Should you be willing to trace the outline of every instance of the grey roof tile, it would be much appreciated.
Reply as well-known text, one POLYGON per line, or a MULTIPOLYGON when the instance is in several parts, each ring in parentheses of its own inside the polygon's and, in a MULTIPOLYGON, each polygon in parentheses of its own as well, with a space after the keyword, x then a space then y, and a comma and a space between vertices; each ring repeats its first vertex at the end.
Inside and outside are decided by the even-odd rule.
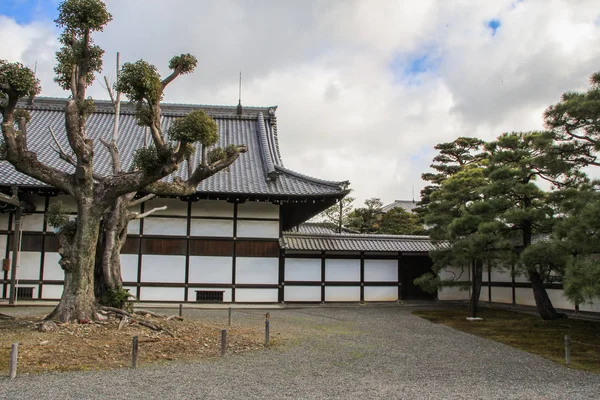
POLYGON ((334 233, 321 233, 317 234, 313 233, 288 232, 283 233, 280 243, 282 249, 297 251, 354 251, 377 252, 421 252, 426 253, 430 251, 445 247, 445 243, 437 243, 431 240, 426 236, 392 235, 378 235, 372 234, 368 235, 362 234, 344 233, 340 234, 334 233))
MULTIPOLYGON (((217 121, 220 137, 218 146, 226 146, 230 144, 247 144, 248 150, 233 165, 201 183, 198 187, 198 192, 207 194, 216 193, 259 195, 305 196, 330 196, 342 197, 346 192, 348 182, 327 181, 307 176, 284 168, 280 156, 276 133, 275 107, 244 107, 241 117, 236 114, 236 107, 229 106, 166 104, 162 106, 163 115, 162 122, 165 133, 175 119, 200 108, 217 121), (275 178, 269 180, 268 174, 275 178)), ((74 168, 60 159, 52 148, 54 144, 47 127, 52 127, 65 151, 69 149, 64 126, 64 113, 65 99, 47 98, 37 98, 31 107, 22 102, 21 106, 30 110, 32 119, 28 126, 28 141, 30 150, 36 152, 41 160, 56 168, 70 172, 74 168)), ((109 174, 111 170, 110 155, 97 139, 109 139, 112 135, 114 116, 110 103, 106 101, 96 101, 96 111, 88 120, 87 135, 95 142, 95 172, 101 175, 109 174)), ((146 134, 145 128, 138 126, 135 120, 133 107, 123 102, 120 120, 120 132, 118 141, 123 169, 127 170, 131 167, 135 150, 151 140, 146 134)), ((8 162, 0 162, 0 185, 13 185, 42 187, 46 185, 18 172, 8 162)), ((176 176, 185 179, 188 173, 186 165, 182 165, 178 171, 163 180, 172 181, 176 176)), ((202 153, 198 150, 194 156, 194 164, 199 162, 202 153)))

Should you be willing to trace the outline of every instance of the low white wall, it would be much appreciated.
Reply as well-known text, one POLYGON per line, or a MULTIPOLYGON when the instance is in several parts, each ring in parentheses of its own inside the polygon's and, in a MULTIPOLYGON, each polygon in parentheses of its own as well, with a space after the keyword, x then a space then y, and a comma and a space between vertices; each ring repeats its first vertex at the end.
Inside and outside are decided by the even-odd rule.
POLYGON ((326 281, 360 282, 360 260, 356 259, 326 259, 325 264, 325 277, 326 281))
POLYGON ((29 231, 42 232, 43 230, 44 214, 32 214, 23 216, 22 221, 22 231, 29 231))
POLYGON ((185 282, 185 256, 174 256, 152 255, 142 255, 141 282, 166 282, 181 283, 185 282))
MULTIPOLYGON (((17 278, 20 280, 40 280, 40 272, 41 252, 31 252, 23 251, 19 253, 19 256, 17 272, 17 278)), ((13 253, 11 250, 10 255, 11 261, 13 257, 13 253)))
POLYGON ((364 276, 365 282, 386 282, 391 281, 398 282, 398 264, 397 260, 370 260, 366 259, 368 260, 364 260, 364 276))
POLYGON ((122 278, 124 282, 137 282, 138 278, 138 264, 139 258, 137 254, 121 254, 120 257, 122 274, 122 278))
POLYGON ((234 213, 234 204, 226 201, 212 200, 200 200, 196 202, 192 202, 191 207, 191 216, 217 217, 233 217, 234 213))
MULTIPOLYGON (((236 257, 236 283, 243 284, 278 284, 278 258, 246 257, 236 257)), ((237 300, 237 291, 236 293, 236 302, 237 300)))
POLYGON ((185 288, 159 287, 140 287, 140 300, 147 301, 183 301, 185 288))
POLYGON ((310 259, 288 258, 285 261, 285 281, 321 281, 321 259, 310 259))
POLYGON ((245 288, 241 289, 236 289, 235 296, 236 294, 236 302, 267 302, 272 303, 278 302, 278 289, 248 289, 245 288))
POLYGON ((279 219, 279 206, 271 203, 265 202, 247 202, 238 204, 238 217, 243 218, 270 218, 279 219))
POLYGON ((146 235, 157 235, 180 236, 186 236, 187 230, 187 220, 180 218, 163 218, 147 217, 144 221, 144 228, 143 233, 146 235))
POLYGON ((325 290, 325 302, 360 302, 360 286, 353 287, 333 286, 327 287, 326 285, 325 290))
POLYGON ((59 264, 60 256, 57 252, 48 252, 44 254, 45 259, 44 262, 44 269, 43 280, 64 280, 64 272, 62 268, 59 264))
POLYGON ((62 295, 63 289, 63 285, 43 285, 42 292, 42 299, 60 299, 62 295))
POLYGON ((192 219, 191 222, 190 232, 191 236, 220 237, 233 237, 233 220, 225 220, 203 219, 192 219))
POLYGON ((399 297, 398 294, 398 286, 390 287, 373 287, 365 286, 364 289, 364 299, 366 302, 375 301, 397 301, 399 297))
POLYGON ((196 291, 222 291, 223 293, 223 302, 224 302, 228 303, 232 301, 232 289, 228 288, 216 288, 212 287, 208 288, 196 287, 194 288, 189 288, 188 291, 188 301, 193 302, 197 301, 196 300, 196 291))
POLYGON ((284 301, 289 302, 321 302, 321 286, 292 286, 286 285, 284 288, 284 301))
POLYGON ((232 257, 204 256, 191 256, 189 262, 189 283, 225 283, 230 284, 232 281, 232 257))

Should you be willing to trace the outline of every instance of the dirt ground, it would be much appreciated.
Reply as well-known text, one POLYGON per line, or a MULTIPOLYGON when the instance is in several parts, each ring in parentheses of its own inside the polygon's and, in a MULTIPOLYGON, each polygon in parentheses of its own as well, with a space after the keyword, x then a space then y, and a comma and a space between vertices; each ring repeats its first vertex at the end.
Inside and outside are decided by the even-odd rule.
MULTIPOLYGON (((132 337, 138 335, 139 345, 138 367, 151 363, 175 360, 197 360, 220 356, 222 329, 227 329, 227 354, 256 350, 264 348, 264 332, 259 331, 256 326, 241 326, 237 324, 231 327, 218 323, 188 319, 182 321, 157 318, 146 315, 138 318, 163 327, 173 334, 174 338, 165 331, 157 332, 136 323, 127 324, 118 330, 119 318, 111 317, 98 323, 81 324, 77 323, 60 324, 53 332, 40 332, 37 328, 45 314, 33 316, 18 316, 14 319, 0 319, 0 373, 8 373, 11 343, 19 342, 18 374, 36 372, 106 369, 131 367, 132 337)), ((2 312, 13 315, 22 313, 11 313, 3 308, 2 312)))

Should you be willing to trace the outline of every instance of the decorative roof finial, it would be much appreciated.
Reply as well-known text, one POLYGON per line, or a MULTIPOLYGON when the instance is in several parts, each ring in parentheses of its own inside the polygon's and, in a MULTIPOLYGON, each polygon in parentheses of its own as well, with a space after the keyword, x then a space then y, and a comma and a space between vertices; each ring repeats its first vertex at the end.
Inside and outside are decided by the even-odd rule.
POLYGON ((243 112, 243 108, 241 102, 242 81, 242 74, 240 70, 239 81, 239 93, 237 111, 237 115, 240 116, 241 116, 243 112))

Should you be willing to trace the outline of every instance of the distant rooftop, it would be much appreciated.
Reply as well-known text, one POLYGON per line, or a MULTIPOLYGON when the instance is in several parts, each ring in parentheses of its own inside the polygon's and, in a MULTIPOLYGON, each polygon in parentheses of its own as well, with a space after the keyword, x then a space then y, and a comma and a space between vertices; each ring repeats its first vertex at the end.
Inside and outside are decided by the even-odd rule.
POLYGON ((395 200, 394 202, 384 206, 381 208, 381 212, 386 213, 391 210, 395 208, 402 208, 407 211, 410 212, 417 206, 417 202, 414 200, 395 200))

